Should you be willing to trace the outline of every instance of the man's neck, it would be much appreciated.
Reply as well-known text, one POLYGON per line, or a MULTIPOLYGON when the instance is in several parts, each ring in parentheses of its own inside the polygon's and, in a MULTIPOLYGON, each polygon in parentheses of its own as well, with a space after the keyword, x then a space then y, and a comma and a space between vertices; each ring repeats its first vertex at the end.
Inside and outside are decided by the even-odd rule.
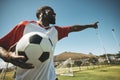
POLYGON ((37 22, 43 26, 45 27, 49 26, 49 23, 38 20, 37 22))

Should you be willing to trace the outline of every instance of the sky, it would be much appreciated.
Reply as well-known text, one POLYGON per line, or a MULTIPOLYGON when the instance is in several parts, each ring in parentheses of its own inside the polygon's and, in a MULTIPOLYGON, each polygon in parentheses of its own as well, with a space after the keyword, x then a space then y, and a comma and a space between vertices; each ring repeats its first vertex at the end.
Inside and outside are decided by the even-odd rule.
POLYGON ((17 24, 22 21, 27 20, 37 20, 36 15, 36 10, 40 7, 46 5, 50 6, 53 8, 57 15, 56 16, 56 25, 63 27, 64 26, 69 26, 77 24, 81 25, 90 24, 95 23, 93 22, 99 21, 98 26, 99 27, 98 29, 94 29, 90 28, 79 32, 73 32, 68 35, 69 36, 59 41, 56 46, 55 51, 55 55, 57 55, 63 52, 70 52, 83 53, 87 54, 91 53, 95 55, 101 55, 107 53, 114 53, 114 54, 120 51, 120 8, 119 10, 120 5, 120 1, 118 0, 0 0, 0 38, 1 38, 6 34, 17 24), (112 29, 114 29, 114 32, 112 32, 112 29))

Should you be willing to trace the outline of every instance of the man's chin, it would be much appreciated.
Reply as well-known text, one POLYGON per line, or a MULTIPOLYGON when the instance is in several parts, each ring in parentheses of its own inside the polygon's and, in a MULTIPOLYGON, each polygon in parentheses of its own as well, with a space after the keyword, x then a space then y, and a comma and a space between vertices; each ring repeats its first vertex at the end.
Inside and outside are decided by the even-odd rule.
POLYGON ((49 22, 51 24, 56 24, 55 20, 54 19, 50 19, 49 22))
POLYGON ((51 22, 50 24, 57 24, 55 22, 51 22))

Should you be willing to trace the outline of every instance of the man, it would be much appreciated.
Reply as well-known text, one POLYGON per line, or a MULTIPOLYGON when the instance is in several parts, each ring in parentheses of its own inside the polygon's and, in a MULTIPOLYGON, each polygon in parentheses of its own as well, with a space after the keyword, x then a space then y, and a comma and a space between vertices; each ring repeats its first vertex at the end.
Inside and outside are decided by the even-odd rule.
MULTIPOLYGON (((55 20, 56 14, 52 8, 48 6, 44 6, 40 8, 39 8, 36 13, 36 17, 38 18, 38 21, 24 21, 18 24, 6 35, 2 38, 0 40, 0 56, 4 61, 9 62, 16 66, 18 66, 18 69, 16 75, 16 80, 55 80, 56 78, 56 77, 53 64, 53 57, 54 56, 50 57, 50 61, 47 62, 49 63, 45 63, 39 66, 39 68, 35 69, 33 65, 30 63, 25 63, 21 61, 25 59, 25 57, 23 56, 19 56, 15 55, 15 51, 12 47, 17 44, 17 43, 23 35, 27 34, 28 33, 36 30, 37 32, 36 26, 37 26, 38 29, 41 28, 45 29, 46 31, 50 29, 52 29, 57 33, 52 33, 58 36, 53 36, 52 39, 53 37, 55 41, 58 41, 63 38, 68 36, 69 33, 83 30, 88 28, 92 28, 97 29, 98 27, 97 22, 93 23, 94 24, 84 25, 77 25, 62 27, 56 26, 52 27, 48 26, 51 24, 55 24, 55 20), (35 26, 30 26, 28 25, 32 24, 37 25, 35 26), (13 52, 11 55, 11 51, 13 52)), ((57 42, 53 43, 56 44, 56 43, 57 42)))

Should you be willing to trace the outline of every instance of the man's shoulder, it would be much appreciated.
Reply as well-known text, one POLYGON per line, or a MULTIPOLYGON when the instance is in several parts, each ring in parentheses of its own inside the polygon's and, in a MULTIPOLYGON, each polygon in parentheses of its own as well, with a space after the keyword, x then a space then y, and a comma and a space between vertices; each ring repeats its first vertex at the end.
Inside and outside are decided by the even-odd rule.
POLYGON ((26 21, 22 21, 18 24, 21 25, 25 25, 29 23, 36 23, 36 21, 30 20, 32 21, 28 20, 24 20, 26 21))

